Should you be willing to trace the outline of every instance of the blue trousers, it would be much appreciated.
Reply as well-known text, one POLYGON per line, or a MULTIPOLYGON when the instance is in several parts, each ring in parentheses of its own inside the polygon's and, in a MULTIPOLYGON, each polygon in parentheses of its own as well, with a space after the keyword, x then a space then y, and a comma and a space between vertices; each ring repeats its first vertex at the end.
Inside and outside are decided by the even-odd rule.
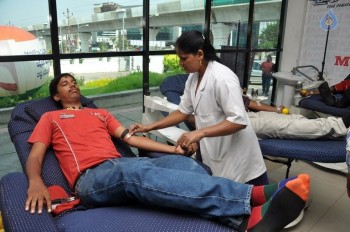
POLYGON ((271 83, 272 76, 271 74, 265 75, 267 74, 262 74, 262 90, 265 95, 267 95, 269 92, 270 87, 271 83))
POLYGON ((97 206, 105 206, 116 205, 132 201, 136 201, 193 212, 206 218, 220 218, 232 227, 235 228, 241 224, 244 215, 249 215, 251 211, 250 201, 251 197, 252 186, 245 184, 235 182, 226 178, 211 176, 196 162, 192 159, 187 157, 175 155, 169 155, 162 157, 153 159, 145 157, 131 157, 118 158, 106 161, 94 168, 88 170, 78 179, 75 190, 82 202, 88 205, 97 206))

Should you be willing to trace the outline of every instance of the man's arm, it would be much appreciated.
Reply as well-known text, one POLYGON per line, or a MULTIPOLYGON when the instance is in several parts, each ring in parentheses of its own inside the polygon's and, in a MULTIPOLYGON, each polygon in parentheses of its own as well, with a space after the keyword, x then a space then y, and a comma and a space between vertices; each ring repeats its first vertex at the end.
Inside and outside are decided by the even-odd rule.
POLYGON ((252 100, 251 100, 248 106, 246 107, 250 110, 255 111, 262 111, 277 112, 277 108, 273 106, 268 105, 263 103, 252 100))
POLYGON ((182 148, 180 147, 171 146, 166 144, 160 143, 146 137, 140 136, 136 136, 132 135, 129 133, 125 133, 126 128, 122 126, 119 126, 116 130, 114 134, 115 137, 119 139, 123 139, 125 142, 131 146, 142 149, 150 151, 178 154, 185 155, 183 154, 190 155, 194 152, 190 153, 186 153, 182 148))
POLYGON ((247 110, 256 111, 256 112, 261 111, 275 112, 281 114, 281 113, 288 114, 290 113, 288 112, 283 112, 284 106, 281 106, 277 107, 269 105, 262 103, 259 101, 252 100, 247 97, 248 96, 242 95, 243 101, 245 106, 247 110))
POLYGON ((45 144, 40 142, 33 143, 33 145, 28 158, 26 165, 26 171, 28 178, 29 185, 27 195, 27 199, 25 205, 25 210, 30 210, 31 213, 35 213, 36 208, 38 209, 38 213, 42 213, 43 206, 46 201, 46 203, 48 212, 51 212, 51 202, 49 193, 41 177, 42 166, 42 162, 46 152, 47 148, 45 144))

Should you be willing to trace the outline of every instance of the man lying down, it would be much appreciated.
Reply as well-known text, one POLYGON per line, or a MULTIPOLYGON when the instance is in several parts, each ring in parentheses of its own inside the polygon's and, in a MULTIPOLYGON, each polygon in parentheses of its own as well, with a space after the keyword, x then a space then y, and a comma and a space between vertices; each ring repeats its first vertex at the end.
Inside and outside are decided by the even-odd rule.
MULTIPOLYGON (((269 138, 292 139, 343 139, 347 133, 348 129, 347 129, 350 125, 350 114, 342 117, 331 117, 313 119, 309 119, 300 114, 286 114, 282 113, 284 106, 275 107, 251 99, 245 95, 242 95, 243 101, 247 111, 252 126, 258 138, 262 139, 269 138)), ((188 121, 194 127, 194 117, 190 117, 188 121)))
POLYGON ((246 96, 242 94, 243 100, 245 105, 253 128, 259 138, 270 138, 293 139, 337 139, 342 138, 347 134, 347 129, 350 125, 350 114, 342 117, 332 117, 332 116, 325 118, 309 119, 300 114, 282 114, 283 106, 277 107, 270 106, 250 99, 246 96))

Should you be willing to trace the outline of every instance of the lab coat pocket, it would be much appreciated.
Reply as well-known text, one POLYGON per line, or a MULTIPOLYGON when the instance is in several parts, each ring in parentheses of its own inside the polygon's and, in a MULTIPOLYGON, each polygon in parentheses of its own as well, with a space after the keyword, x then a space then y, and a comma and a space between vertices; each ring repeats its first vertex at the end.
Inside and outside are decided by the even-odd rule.
POLYGON ((197 114, 198 120, 196 120, 196 124, 198 125, 198 128, 202 128, 214 125, 216 124, 216 121, 213 115, 214 114, 207 113, 209 114, 197 114))

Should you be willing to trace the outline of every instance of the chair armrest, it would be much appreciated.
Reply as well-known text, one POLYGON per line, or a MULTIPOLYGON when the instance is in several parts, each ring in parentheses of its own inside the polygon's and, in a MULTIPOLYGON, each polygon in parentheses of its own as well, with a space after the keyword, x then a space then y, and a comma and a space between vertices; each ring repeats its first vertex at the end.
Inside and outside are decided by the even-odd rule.
POLYGON ((3 177, 0 182, 0 209, 3 219, 4 227, 6 232, 41 231, 59 231, 51 214, 45 210, 40 214, 32 214, 24 210, 27 192, 28 182, 26 176, 22 173, 17 172, 8 174, 3 177))

